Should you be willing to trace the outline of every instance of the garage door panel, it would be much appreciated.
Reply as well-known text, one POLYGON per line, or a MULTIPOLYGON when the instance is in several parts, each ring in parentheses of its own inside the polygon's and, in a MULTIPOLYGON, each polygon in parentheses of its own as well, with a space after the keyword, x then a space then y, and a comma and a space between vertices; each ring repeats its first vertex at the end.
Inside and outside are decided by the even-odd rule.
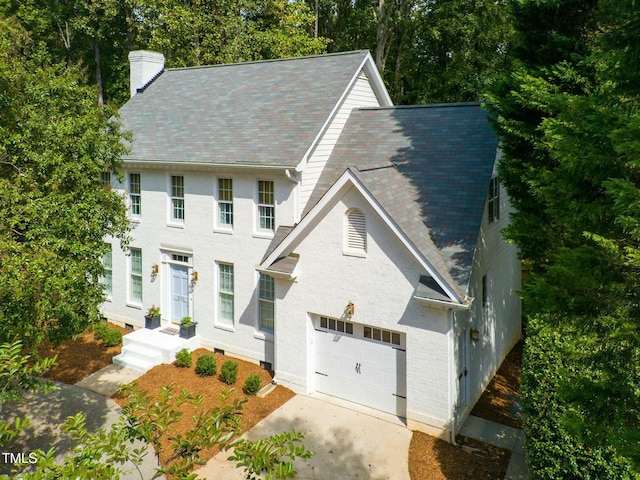
POLYGON ((402 416, 406 415, 406 400, 400 397, 406 396, 406 375, 405 352, 386 344, 369 340, 359 337, 320 330, 316 330, 316 390, 331 395, 384 411, 402 416))

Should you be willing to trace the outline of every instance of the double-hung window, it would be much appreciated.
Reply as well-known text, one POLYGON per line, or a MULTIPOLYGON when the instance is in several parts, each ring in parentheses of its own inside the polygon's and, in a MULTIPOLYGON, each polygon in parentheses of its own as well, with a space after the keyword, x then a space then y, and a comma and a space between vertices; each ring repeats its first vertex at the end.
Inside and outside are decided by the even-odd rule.
POLYGON ((220 263, 218 264, 219 278, 219 321, 224 324, 233 325, 234 317, 234 270, 233 265, 220 263))
POLYGON ((129 176, 129 194, 131 209, 131 214, 136 217, 139 217, 141 214, 141 178, 140 174, 136 173, 130 173, 129 176))
POLYGON ((171 199, 172 219, 175 221, 184 221, 185 215, 184 192, 184 176, 171 176, 171 199))
POLYGON ((489 223, 492 223, 498 221, 500 217, 500 186, 499 181, 497 176, 491 179, 489 188, 488 201, 488 217, 489 223))
POLYGON ((110 189, 111 187, 111 172, 107 171, 103 171, 100 175, 100 179, 101 183, 105 188, 110 189))
POLYGON ((111 244, 107 244, 108 250, 105 254, 102 259, 102 263, 104 270, 103 282, 106 294, 111 296, 112 292, 112 280, 113 276, 112 271, 112 248, 111 244))
POLYGON ((273 334, 274 328, 275 304, 275 283, 273 277, 264 274, 260 274, 259 285, 259 329, 264 332, 273 334))
POLYGON ((142 254, 141 249, 135 248, 130 248, 130 300, 138 303, 142 303, 142 254))
POLYGON ((273 231, 275 226, 275 211, 274 188, 274 181, 258 181, 258 216, 259 220, 258 225, 260 230, 268 230, 273 231))
POLYGON ((233 227, 233 184, 232 179, 218 178, 218 197, 219 219, 219 226, 229 227, 233 227))

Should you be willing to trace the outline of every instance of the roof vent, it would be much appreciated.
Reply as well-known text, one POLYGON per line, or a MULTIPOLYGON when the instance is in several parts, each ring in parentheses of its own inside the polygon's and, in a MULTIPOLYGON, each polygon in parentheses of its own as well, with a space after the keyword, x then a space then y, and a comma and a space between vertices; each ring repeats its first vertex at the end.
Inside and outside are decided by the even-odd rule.
POLYGON ((144 87, 158 75, 164 68, 164 56, 160 53, 148 51, 131 51, 128 56, 130 65, 130 89, 132 98, 138 91, 144 87))

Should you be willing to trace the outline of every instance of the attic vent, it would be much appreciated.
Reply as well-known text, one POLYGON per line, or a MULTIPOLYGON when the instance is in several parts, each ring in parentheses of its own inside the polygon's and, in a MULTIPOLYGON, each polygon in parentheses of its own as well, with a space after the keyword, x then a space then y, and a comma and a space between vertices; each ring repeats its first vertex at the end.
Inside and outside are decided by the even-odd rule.
POLYGON ((347 249, 353 251, 366 252, 366 225, 364 213, 357 209, 351 209, 347 215, 347 249))

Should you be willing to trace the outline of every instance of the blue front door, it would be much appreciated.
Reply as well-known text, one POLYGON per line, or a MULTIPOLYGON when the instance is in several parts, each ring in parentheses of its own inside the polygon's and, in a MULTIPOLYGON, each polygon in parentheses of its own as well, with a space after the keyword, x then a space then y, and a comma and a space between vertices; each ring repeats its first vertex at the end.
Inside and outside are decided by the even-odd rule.
POLYGON ((171 321, 178 324, 182 318, 189 315, 189 308, 188 267, 180 265, 171 265, 171 293, 172 297, 171 310, 171 321))

